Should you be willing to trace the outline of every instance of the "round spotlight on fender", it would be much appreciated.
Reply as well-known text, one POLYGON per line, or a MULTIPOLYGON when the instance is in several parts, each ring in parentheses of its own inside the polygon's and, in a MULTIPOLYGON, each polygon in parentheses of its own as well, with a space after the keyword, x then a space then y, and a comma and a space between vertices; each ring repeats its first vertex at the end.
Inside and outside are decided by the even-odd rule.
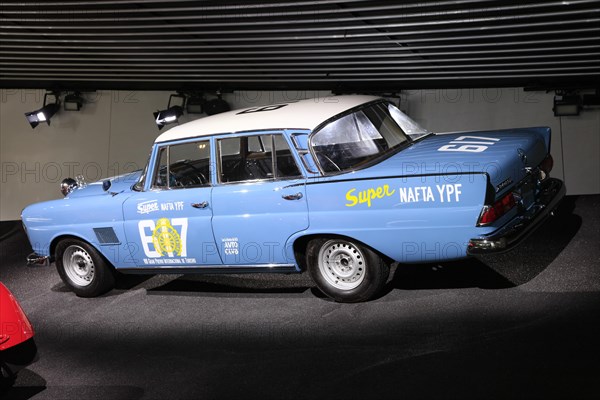
POLYGON ((60 185, 60 190, 63 195, 63 196, 67 196, 69 194, 78 186, 76 180, 75 180, 71 178, 67 178, 63 179, 60 185))

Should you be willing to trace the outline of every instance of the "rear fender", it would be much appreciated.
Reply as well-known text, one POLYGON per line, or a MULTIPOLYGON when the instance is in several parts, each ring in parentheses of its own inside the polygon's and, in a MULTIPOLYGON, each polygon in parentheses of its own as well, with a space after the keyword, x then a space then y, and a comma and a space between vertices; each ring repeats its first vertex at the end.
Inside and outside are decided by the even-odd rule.
POLYGON ((294 241, 305 235, 321 235, 334 234, 356 239, 391 259, 400 262, 421 262, 465 258, 469 238, 477 231, 476 223, 485 201, 488 178, 484 173, 473 174, 433 175, 357 180, 343 180, 307 183, 307 194, 309 201, 309 229, 290 240, 294 241))

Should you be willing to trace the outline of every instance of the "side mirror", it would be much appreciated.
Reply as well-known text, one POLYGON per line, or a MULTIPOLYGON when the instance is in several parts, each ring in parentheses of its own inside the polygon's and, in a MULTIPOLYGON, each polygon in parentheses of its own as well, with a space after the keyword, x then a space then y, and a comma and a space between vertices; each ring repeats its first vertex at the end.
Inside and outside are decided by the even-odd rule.
POLYGON ((102 182, 102 187, 105 192, 106 192, 110 189, 112 184, 110 180, 106 180, 102 182))

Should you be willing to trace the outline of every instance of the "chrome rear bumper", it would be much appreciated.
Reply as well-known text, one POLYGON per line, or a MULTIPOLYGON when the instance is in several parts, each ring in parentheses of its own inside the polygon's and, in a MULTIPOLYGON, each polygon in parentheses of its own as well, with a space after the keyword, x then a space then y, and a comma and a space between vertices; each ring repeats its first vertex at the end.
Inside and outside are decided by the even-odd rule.
POLYGON ((525 213, 518 216, 505 226, 490 234, 471 239, 468 244, 467 253, 471 255, 496 253, 507 251, 515 247, 545 221, 554 211, 566 193, 566 188, 561 180, 550 178, 542 184, 541 191, 539 198, 525 213))

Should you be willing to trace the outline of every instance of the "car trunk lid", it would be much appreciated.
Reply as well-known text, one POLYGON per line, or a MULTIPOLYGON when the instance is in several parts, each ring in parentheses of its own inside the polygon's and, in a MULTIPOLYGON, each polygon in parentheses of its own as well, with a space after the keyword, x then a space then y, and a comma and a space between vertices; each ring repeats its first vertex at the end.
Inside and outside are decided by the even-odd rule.
POLYGON ((497 197, 502 195, 506 190, 526 177, 530 168, 534 168, 540 164, 549 152, 550 140, 550 129, 543 127, 538 128, 526 128, 489 131, 478 131, 430 135, 416 142, 411 146, 369 169, 369 173, 394 176, 429 175, 453 175, 483 173, 487 175, 497 197))

